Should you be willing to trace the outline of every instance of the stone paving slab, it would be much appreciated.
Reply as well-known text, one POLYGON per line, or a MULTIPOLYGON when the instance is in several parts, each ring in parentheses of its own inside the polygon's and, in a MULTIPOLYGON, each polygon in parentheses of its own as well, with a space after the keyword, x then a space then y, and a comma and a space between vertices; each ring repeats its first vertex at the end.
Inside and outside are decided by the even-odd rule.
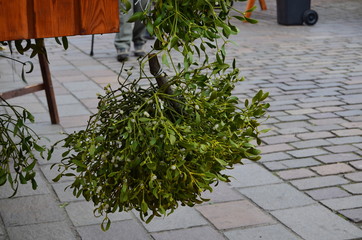
POLYGON ((335 210, 351 209, 353 208, 362 207, 362 195, 358 195, 354 196, 351 196, 340 198, 326 200, 322 201, 323 204, 332 209, 335 210))
POLYGON ((244 229, 231 230, 226 232, 225 233, 229 240, 238 240, 242 239, 255 240, 263 239, 274 240, 297 240, 301 239, 300 237, 283 226, 279 224, 277 225, 272 225, 256 227, 244 229))
MULTIPOLYGON (((93 213, 93 211, 94 207, 92 202, 83 201, 79 201, 77 202, 70 202, 65 208, 71 221, 76 227, 97 224, 101 224, 103 220, 103 217, 95 217, 93 213)), ((109 217, 111 221, 118 221, 123 220, 132 219, 132 215, 131 214, 126 212, 121 212, 123 213, 119 213, 111 214, 109 217)))
POLYGON ((267 210, 273 210, 289 208, 300 206, 303 206, 315 203, 312 199, 299 191, 293 187, 285 183, 277 184, 246 188, 239 189, 239 191, 249 198, 259 206, 267 210), (266 198, 265 196, 269 196, 266 198))
POLYGON ((0 200, 0 213, 3 219, 5 226, 17 226, 30 224, 43 223, 51 222, 62 221, 66 219, 66 215, 63 209, 59 208, 59 203, 49 194, 45 195, 39 195, 0 200))
POLYGON ((267 224, 271 224, 275 223, 275 220, 267 214, 246 200, 238 201, 223 203, 219 203, 208 205, 197 206, 196 209, 206 218, 218 229, 228 229, 240 227, 244 227, 256 225, 267 224))
POLYGON ((298 208, 294 208, 274 211, 270 213, 273 215, 288 227, 298 234, 304 239, 309 240, 316 240, 325 239, 336 240, 345 239, 362 238, 362 230, 350 224, 345 220, 334 214, 325 208, 320 206, 312 205, 298 208))
MULTIPOLYGON (((332 199, 337 198, 350 196, 350 194, 340 188, 336 187, 329 187, 325 188, 321 188, 319 189, 306 191, 306 193, 312 197, 313 199, 318 200, 332 199)), ((346 186, 348 186, 347 184, 346 186)))
POLYGON ((58 240, 75 239, 76 237, 75 231, 69 226, 70 225, 63 221, 61 222, 55 222, 36 224, 27 225, 10 227, 7 229, 10 239, 35 240, 33 239, 45 240, 47 239, 58 240))
POLYGON ((291 181, 291 184, 295 186, 299 189, 301 190, 305 190, 319 188, 344 184, 349 183, 349 181, 339 176, 324 176, 322 177, 316 177, 303 179, 295 180, 291 181))
POLYGON ((143 240, 152 239, 147 233, 140 225, 135 222, 131 220, 124 220, 126 221, 114 222, 113 221, 112 226, 107 232, 103 232, 98 224, 94 225, 89 225, 76 228, 79 233, 81 239, 88 240, 116 240, 114 239, 121 240, 143 240))
MULTIPOLYGON (((147 231, 153 233, 151 232, 167 231, 165 230, 180 229, 194 227, 208 225, 208 222, 201 215, 196 209, 188 207, 179 207, 174 213, 164 218, 162 217, 158 218, 154 218, 149 224, 142 222, 142 224, 147 231)), ((136 217, 139 218, 139 213, 135 212, 136 217)))
POLYGON ((198 240, 202 239, 213 240, 225 240, 225 239, 222 234, 217 231, 214 229, 208 226, 200 226, 202 227, 197 227, 185 229, 169 231, 166 231, 158 233, 153 233, 152 236, 154 240, 182 240, 186 239, 191 240, 198 240))
POLYGON ((234 177, 231 180, 230 185, 234 187, 247 187, 261 185, 276 183, 278 183, 282 181, 264 168, 259 165, 255 164, 248 164, 246 165, 239 165, 234 168, 234 169, 226 171, 228 175, 229 174, 234 177))

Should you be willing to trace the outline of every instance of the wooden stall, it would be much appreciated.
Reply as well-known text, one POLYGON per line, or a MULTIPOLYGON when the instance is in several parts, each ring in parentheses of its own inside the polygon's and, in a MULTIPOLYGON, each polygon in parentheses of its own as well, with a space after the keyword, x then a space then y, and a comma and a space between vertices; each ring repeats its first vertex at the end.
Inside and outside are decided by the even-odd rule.
MULTIPOLYGON (((37 39, 42 45, 44 38, 65 36, 78 35, 83 35, 119 32, 119 11, 118 0, 0 0, 0 41, 5 41, 27 39, 37 39)), ((14 97, 42 90, 45 90, 52 123, 56 124, 59 123, 58 113, 48 64, 43 55, 39 55, 39 61, 43 79, 42 83, 11 91, 0 94, 5 100, 14 97)))

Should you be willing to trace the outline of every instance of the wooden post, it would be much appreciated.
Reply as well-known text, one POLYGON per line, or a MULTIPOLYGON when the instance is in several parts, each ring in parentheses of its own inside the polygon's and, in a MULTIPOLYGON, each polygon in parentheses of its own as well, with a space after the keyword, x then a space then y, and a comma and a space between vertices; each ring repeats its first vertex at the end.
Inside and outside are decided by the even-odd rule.
MULTIPOLYGON (((52 124, 59 124, 59 118, 58 113, 55 96, 53 87, 51 79, 51 75, 47 58, 45 54, 38 54, 39 61, 43 80, 44 88, 46 95, 49 112, 52 124)), ((44 49, 45 51, 44 39, 36 39, 37 43, 38 41, 44 49)))
MULTIPOLYGON (((247 2, 246 11, 251 9, 255 4, 255 0, 248 0, 247 2)), ((245 15, 245 17, 250 18, 251 14, 251 12, 246 12, 245 15)))
MULTIPOLYGON (((248 0, 247 2, 246 11, 252 8, 253 6, 254 8, 255 2, 257 0, 248 0)), ((259 4, 260 4, 262 10, 267 10, 267 6, 266 5, 265 0, 259 0, 259 4)), ((251 12, 247 12, 246 14, 245 12, 245 17, 250 18, 251 14, 251 12)))

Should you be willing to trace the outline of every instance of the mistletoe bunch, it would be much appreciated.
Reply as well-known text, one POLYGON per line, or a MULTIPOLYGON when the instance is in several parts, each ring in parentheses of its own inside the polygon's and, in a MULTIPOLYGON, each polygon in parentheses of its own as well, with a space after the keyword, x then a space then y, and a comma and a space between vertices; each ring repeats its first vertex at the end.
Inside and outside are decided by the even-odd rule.
POLYGON ((0 99, 0 187, 8 183, 13 191, 12 197, 16 194, 19 186, 19 183, 24 184, 31 182, 32 187, 34 190, 38 187, 35 178, 36 173, 34 170, 37 160, 36 151, 42 158, 45 151, 45 147, 38 144, 40 137, 26 124, 34 122, 34 117, 25 109, 19 106, 10 105, 8 102, 1 98, 0 99))
MULTIPOLYGON (((144 21, 150 33, 155 35, 157 39, 149 56, 140 60, 140 75, 135 79, 130 73, 118 89, 105 88, 105 94, 99 96, 98 112, 91 117, 86 129, 69 135, 63 140, 63 146, 67 149, 60 164, 52 165, 58 167, 60 173, 53 181, 57 181, 63 176, 74 176, 74 182, 69 186, 77 197, 82 196, 95 204, 94 214, 105 217, 101 228, 106 231, 111 225, 107 214, 119 211, 129 211, 133 209, 139 211, 141 219, 149 223, 154 217, 170 214, 180 205, 193 206, 207 200, 200 196, 206 190, 212 191, 212 185, 220 181, 229 181, 230 177, 223 170, 231 168, 243 159, 258 160, 260 152, 256 148, 255 144, 260 144, 258 125, 258 119, 262 117, 269 105, 263 102, 269 94, 260 91, 250 100, 245 101, 243 107, 237 97, 231 95, 235 84, 243 79, 239 75, 235 60, 230 64, 226 62, 226 40, 230 34, 237 34, 237 28, 230 23, 231 0, 226 0, 155 0, 152 10, 134 14, 130 21, 140 20, 144 21), (158 66, 157 56, 161 56, 162 62, 172 70, 170 77, 166 76, 158 66), (183 62, 177 62, 173 57, 175 52, 182 53, 183 62), (140 87, 138 82, 145 79, 150 82, 149 87, 140 87), (150 63, 151 76, 144 71, 144 64, 150 63), (153 64, 156 58, 157 65, 153 64), (216 53, 210 58, 212 52, 216 53)), ((234 17, 241 20, 248 20, 241 13, 234 17)))

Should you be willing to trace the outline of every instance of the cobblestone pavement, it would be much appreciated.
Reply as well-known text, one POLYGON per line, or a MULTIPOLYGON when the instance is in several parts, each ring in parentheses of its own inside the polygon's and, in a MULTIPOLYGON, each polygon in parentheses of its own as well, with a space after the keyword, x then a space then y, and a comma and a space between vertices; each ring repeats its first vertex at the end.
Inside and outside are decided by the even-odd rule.
MULTIPOLYGON (((270 117, 263 124, 272 130, 263 137, 263 159, 257 163, 247 162, 230 171, 235 179, 229 184, 220 184, 213 193, 206 195, 212 202, 192 208, 179 208, 175 213, 164 219, 157 219, 149 224, 142 223, 134 212, 113 214, 111 230, 102 233, 99 224, 101 219, 93 217, 91 204, 82 199, 77 199, 68 191, 63 190, 69 183, 69 179, 63 179, 58 183, 51 182, 56 173, 49 165, 60 160, 60 150, 56 151, 51 162, 40 160, 37 170, 38 189, 33 192, 29 186, 22 187, 16 197, 9 199, 10 189, 2 187, 0 193, 0 239, 28 240, 115 239, 135 240, 140 239, 172 240, 183 239, 195 240, 204 239, 212 240, 227 239, 231 240, 274 239, 278 240, 295 239, 362 239, 362 26, 362 3, 358 0, 312 0, 312 8, 319 13, 319 22, 314 26, 281 26, 276 23, 275 1, 267 1, 269 11, 256 11, 252 16, 260 20, 257 25, 239 23, 240 35, 232 39, 236 44, 229 47, 229 56, 237 58, 240 69, 246 80, 238 85, 234 92, 242 99, 251 96, 259 89, 270 92, 270 117), (64 203, 70 203, 64 207, 59 206, 64 203)), ((33 126, 40 134, 54 141, 61 138, 61 131, 71 132, 84 127, 90 114, 95 111, 97 103, 95 94, 102 91, 102 87, 109 83, 116 84, 116 77, 120 68, 113 45, 113 33, 95 37, 95 57, 89 57, 91 36, 70 37, 70 50, 64 51, 51 41, 47 41, 52 73, 61 121, 61 125, 51 125, 47 110, 45 97, 42 92, 12 99, 11 102, 27 107, 36 117, 38 123, 33 126)), ((22 85, 14 65, 0 58, 0 89, 8 90, 22 85)), ((40 77, 39 69, 27 77, 29 83, 38 82, 40 77)), ((125 65, 130 66, 137 64, 133 56, 125 65)), ((235 5, 241 10, 245 3, 235 5)))

